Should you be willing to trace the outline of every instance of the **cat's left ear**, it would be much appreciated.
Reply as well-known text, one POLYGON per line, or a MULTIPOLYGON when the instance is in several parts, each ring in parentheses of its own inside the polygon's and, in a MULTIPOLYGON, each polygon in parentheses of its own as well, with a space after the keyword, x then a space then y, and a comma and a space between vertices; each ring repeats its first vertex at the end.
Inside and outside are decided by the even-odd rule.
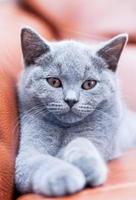
POLYGON ((30 28, 28 27, 26 27, 21 30, 21 44, 23 56, 26 67, 28 67, 30 65, 35 63, 35 60, 44 54, 45 54, 50 51, 49 45, 45 41, 40 35, 30 28))
POLYGON ((97 55, 102 58, 103 58, 107 65, 109 69, 115 72, 117 68, 118 62, 125 45, 127 43, 128 39, 128 34, 122 34, 118 35, 107 42, 105 42, 99 47, 97 51, 97 55))

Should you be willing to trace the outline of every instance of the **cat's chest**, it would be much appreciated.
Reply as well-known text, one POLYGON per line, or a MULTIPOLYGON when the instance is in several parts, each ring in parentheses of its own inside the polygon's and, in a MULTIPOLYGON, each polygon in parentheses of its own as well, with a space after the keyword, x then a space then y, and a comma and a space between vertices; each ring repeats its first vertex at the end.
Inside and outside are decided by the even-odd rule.
MULTIPOLYGON (((56 126, 52 126, 52 125, 46 123, 44 128, 42 130, 38 141, 38 145, 41 144, 39 145, 43 148, 43 152, 47 152, 52 155, 54 155, 57 153, 60 148, 62 141, 62 132, 60 128, 56 126)), ((37 140, 37 135, 36 138, 37 140)))
POLYGON ((93 128, 88 124, 82 125, 80 124, 79 126, 65 127, 61 128, 56 126, 46 126, 43 136, 43 139, 42 136, 40 142, 44 144, 42 146, 46 147, 47 152, 53 155, 57 152, 62 148, 66 146, 69 142, 78 137, 83 137, 87 138, 91 140, 91 139, 93 136, 93 128))
POLYGON ((111 129, 110 124, 107 123, 107 126, 104 125, 104 123, 102 123, 95 121, 87 121, 89 122, 81 123, 77 126, 70 127, 70 128, 63 129, 61 144, 62 147, 65 147, 68 143, 74 139, 79 138, 77 137, 82 137, 86 138, 92 142, 97 146, 101 148, 101 147, 106 146, 113 140, 113 131, 111 129))
POLYGON ((54 155, 60 151, 61 149, 66 147, 68 143, 75 139, 79 137, 83 137, 91 141, 96 146, 101 150, 102 149, 105 151, 111 142, 113 138, 113 132, 109 123, 107 123, 106 127, 101 121, 95 120, 89 120, 91 119, 87 120, 83 123, 82 122, 77 125, 68 127, 56 126, 53 125, 46 127, 46 132, 45 143, 49 153, 50 153, 53 155, 54 155))
POLYGON ((62 136, 63 134, 62 145, 63 146, 67 145, 70 141, 78 137, 84 137, 90 139, 93 137, 94 137, 93 131, 94 133, 94 127, 91 127, 90 124, 85 124, 87 125, 81 125, 73 127, 68 128, 64 128, 63 131, 62 136))

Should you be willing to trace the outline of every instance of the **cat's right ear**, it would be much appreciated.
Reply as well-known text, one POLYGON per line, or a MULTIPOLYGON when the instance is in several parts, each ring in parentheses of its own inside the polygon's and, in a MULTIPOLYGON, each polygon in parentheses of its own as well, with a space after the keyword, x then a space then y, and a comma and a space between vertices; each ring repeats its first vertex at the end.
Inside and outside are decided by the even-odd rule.
POLYGON ((106 63, 109 69, 113 71, 114 72, 116 71, 119 60, 125 45, 126 45, 126 44, 128 40, 128 34, 124 33, 125 34, 120 34, 116 36, 110 40, 106 42, 103 43, 100 47, 97 52, 97 55, 103 59, 106 63))
POLYGON ((28 66, 35 63, 35 60, 44 54, 45 54, 50 51, 50 49, 48 45, 42 38, 42 37, 30 28, 22 28, 21 33, 21 44, 22 50, 24 61, 26 66, 28 66))

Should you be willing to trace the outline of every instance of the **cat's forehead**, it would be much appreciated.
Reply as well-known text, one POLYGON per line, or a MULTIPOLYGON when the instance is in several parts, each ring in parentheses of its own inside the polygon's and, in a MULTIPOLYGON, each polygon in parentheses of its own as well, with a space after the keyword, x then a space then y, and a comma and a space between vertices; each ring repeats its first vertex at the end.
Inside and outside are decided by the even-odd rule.
POLYGON ((84 45, 82 45, 77 42, 69 42, 65 43, 61 42, 63 43, 58 43, 58 44, 53 50, 53 62, 54 62, 56 66, 60 66, 58 68, 60 72, 63 76, 68 76, 66 75, 73 76, 74 76, 78 78, 84 78, 85 73, 86 73, 89 71, 93 71, 94 69, 94 62, 93 53, 90 48, 84 45))

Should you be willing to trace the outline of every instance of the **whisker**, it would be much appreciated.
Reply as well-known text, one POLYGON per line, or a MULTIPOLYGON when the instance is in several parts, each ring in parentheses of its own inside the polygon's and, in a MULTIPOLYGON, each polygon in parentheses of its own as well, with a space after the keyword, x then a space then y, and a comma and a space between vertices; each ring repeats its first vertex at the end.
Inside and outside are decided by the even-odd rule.
POLYGON ((108 115, 110 114, 104 111, 100 108, 92 108, 91 106, 87 105, 81 105, 79 108, 79 112, 83 114, 83 113, 87 113, 94 112, 96 111, 102 115, 106 118, 110 119, 111 117, 111 115, 108 115))

